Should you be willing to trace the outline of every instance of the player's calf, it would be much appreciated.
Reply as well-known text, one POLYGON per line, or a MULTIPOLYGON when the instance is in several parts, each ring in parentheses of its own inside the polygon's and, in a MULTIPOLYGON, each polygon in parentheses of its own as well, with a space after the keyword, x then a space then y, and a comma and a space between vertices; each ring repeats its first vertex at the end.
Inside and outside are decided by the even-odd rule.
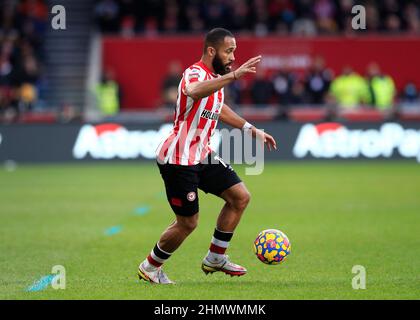
POLYGON ((145 260, 140 265, 138 274, 141 279, 155 283, 172 283, 161 270, 162 265, 170 258, 172 254, 182 243, 185 239, 196 227, 198 223, 198 214, 188 217, 177 216, 177 220, 168 227, 162 235, 159 241, 152 250, 145 260))

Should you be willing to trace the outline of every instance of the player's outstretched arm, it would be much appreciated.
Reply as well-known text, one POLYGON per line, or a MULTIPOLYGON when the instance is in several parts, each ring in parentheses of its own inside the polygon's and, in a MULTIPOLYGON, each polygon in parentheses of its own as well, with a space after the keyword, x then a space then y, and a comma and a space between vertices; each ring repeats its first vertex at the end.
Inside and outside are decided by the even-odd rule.
POLYGON ((263 141, 267 146, 270 151, 273 149, 277 149, 275 139, 270 135, 261 130, 257 129, 256 127, 251 125, 243 118, 231 109, 228 105, 224 104, 220 115, 219 120, 235 128, 247 130, 251 130, 253 136, 258 138, 263 141))
POLYGON ((236 70, 215 79, 194 82, 186 85, 184 92, 187 96, 191 97, 194 101, 208 96, 217 91, 231 82, 238 79, 242 77, 248 73, 256 73, 256 66, 261 60, 261 56, 257 56, 250 59, 246 62, 240 67, 236 70))

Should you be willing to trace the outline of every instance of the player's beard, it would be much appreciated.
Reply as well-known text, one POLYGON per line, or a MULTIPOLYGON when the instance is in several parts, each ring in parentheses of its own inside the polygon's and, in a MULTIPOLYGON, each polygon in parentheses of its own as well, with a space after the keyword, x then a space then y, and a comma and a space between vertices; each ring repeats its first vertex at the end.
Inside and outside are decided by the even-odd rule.
POLYGON ((227 68, 230 64, 231 63, 226 64, 223 64, 223 62, 217 52, 212 62, 212 65, 214 70, 216 74, 222 75, 226 74, 231 71, 227 68))

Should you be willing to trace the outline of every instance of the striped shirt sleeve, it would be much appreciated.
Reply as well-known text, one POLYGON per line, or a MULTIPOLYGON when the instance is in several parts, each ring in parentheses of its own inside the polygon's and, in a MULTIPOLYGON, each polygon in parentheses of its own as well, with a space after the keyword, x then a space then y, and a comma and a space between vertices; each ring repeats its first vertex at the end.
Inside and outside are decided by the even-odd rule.
POLYGON ((192 83, 199 81, 204 81, 204 80, 206 76, 206 72, 201 68, 194 65, 185 70, 185 71, 183 75, 182 88, 181 88, 183 93, 185 94, 185 87, 192 83))

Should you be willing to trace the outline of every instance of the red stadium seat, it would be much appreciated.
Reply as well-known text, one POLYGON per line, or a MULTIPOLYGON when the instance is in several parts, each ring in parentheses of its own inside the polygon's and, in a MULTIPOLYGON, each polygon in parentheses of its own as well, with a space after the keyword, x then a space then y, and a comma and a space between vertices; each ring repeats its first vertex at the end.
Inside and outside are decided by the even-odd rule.
POLYGON ((398 118, 403 121, 420 121, 420 106, 416 108, 411 107, 403 108, 402 107, 399 111, 398 109, 398 118))
POLYGON ((19 122, 22 123, 53 123, 57 122, 57 117, 55 113, 51 112, 44 112, 40 113, 36 112, 29 112, 22 114, 19 118, 19 122))
POLYGON ((288 111, 288 116, 290 120, 298 122, 314 122, 323 121, 327 118, 328 114, 328 112, 327 108, 323 107, 295 107, 288 111))
POLYGON ((374 109, 359 107, 361 108, 357 108, 348 110, 342 109, 337 112, 337 117, 341 119, 346 121, 359 122, 361 121, 378 122, 384 121, 387 117, 388 113, 384 112, 374 109))
POLYGON ((240 114, 246 119, 250 121, 271 121, 275 119, 279 113, 279 109, 274 106, 258 107, 243 106, 237 110, 236 111, 240 114))

